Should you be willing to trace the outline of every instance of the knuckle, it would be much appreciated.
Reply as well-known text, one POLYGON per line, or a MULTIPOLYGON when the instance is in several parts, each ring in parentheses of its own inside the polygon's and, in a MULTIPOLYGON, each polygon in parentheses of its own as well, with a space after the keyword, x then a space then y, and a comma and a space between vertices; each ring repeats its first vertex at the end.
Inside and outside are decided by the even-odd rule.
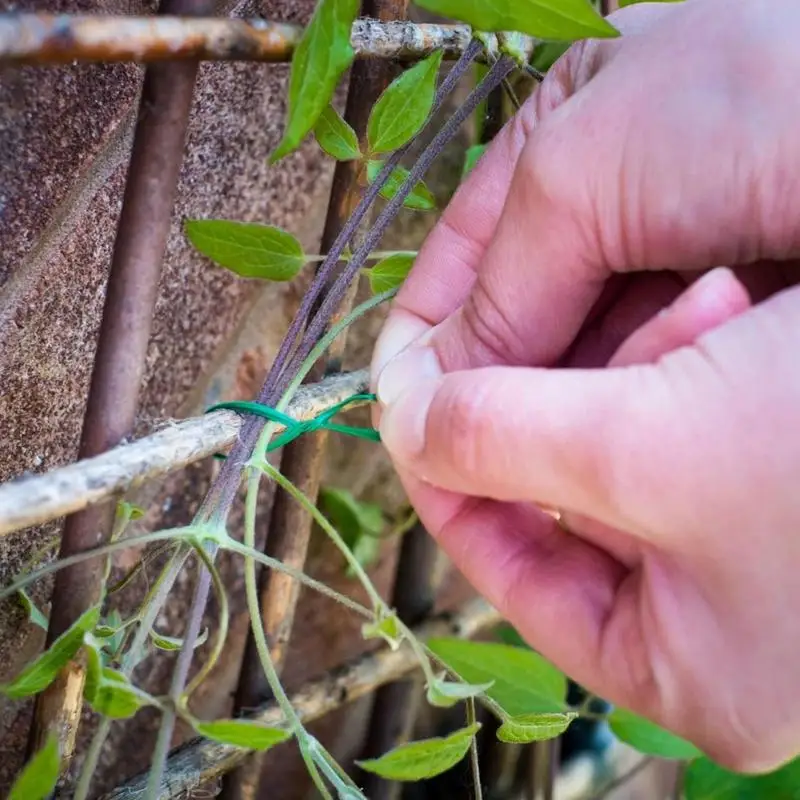
POLYGON ((462 315, 464 327, 464 332, 473 366, 481 366, 503 364, 513 365, 526 363, 525 355, 526 347, 504 309, 504 304, 496 296, 493 290, 479 277, 468 300, 463 307, 462 315))
POLYGON ((427 440, 433 444, 438 457, 443 458, 461 478, 468 480, 481 472, 480 468, 486 457, 486 443, 491 426, 487 423, 487 411, 486 392, 479 386, 470 386, 466 389, 457 385, 445 389, 440 395, 438 412, 433 417, 434 430, 429 430, 427 440))

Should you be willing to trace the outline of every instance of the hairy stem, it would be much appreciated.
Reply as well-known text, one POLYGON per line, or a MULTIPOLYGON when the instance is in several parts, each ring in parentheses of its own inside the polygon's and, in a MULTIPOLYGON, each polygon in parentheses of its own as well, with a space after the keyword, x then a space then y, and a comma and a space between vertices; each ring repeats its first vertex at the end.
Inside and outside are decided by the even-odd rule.
MULTIPOLYGON (((470 746, 470 760, 474 791, 475 800, 483 800, 478 747, 477 740, 477 736, 473 736, 470 746)), ((467 710, 467 727, 475 725, 477 721, 475 698, 468 698, 466 702, 467 710)))
MULTIPOLYGON (((516 66, 514 60, 503 55, 491 68, 484 79, 471 93, 464 103, 446 123, 422 153, 403 184, 385 207, 361 245, 348 261, 346 266, 333 284, 310 323, 304 340, 300 344, 284 374, 292 374, 306 358, 313 343, 319 339, 339 305, 351 281, 365 265, 370 253, 374 250, 415 186, 422 180, 430 167, 463 124, 491 92, 495 90, 516 66)), ((285 381, 282 376, 277 382, 281 388, 285 381)))
MULTIPOLYGON (((367 188, 361 200, 345 226, 335 240, 305 296, 284 340, 259 398, 260 402, 274 402, 273 394, 280 395, 276 382, 287 366, 292 349, 308 319, 316 302, 330 279, 346 248, 351 242, 369 210, 379 195, 394 170, 411 147, 411 142, 387 158, 381 171, 374 182, 367 188), (270 378, 275 380, 274 390, 270 378)), ((455 87, 482 49, 480 42, 473 40, 443 81, 436 93, 429 121, 455 87)))
POLYGON ((268 462, 264 461, 260 464, 260 468, 273 480, 296 500, 325 532, 345 558, 370 599, 376 612, 385 606, 384 602, 372 583, 362 566, 355 557, 338 532, 308 497, 299 490, 268 462))

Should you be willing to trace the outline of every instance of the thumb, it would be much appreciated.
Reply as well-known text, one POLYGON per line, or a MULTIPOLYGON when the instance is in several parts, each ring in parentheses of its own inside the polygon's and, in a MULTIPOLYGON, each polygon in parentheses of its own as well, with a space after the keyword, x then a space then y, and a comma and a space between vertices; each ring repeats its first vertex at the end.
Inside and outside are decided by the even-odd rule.
POLYGON ((404 470, 437 487, 470 496, 509 501, 526 501, 587 516, 633 533, 668 506, 669 517, 678 529, 695 530, 696 496, 716 498, 719 493, 745 491, 737 465, 744 461, 773 478, 783 457, 793 461, 793 454, 778 454, 785 397, 770 395, 795 389, 792 349, 800 297, 795 289, 739 316, 653 363, 595 370, 491 367, 442 374, 433 348, 414 345, 387 365, 378 381, 378 395, 383 408, 380 431, 390 455, 404 470), (756 451, 771 453, 769 459, 753 457, 756 451))

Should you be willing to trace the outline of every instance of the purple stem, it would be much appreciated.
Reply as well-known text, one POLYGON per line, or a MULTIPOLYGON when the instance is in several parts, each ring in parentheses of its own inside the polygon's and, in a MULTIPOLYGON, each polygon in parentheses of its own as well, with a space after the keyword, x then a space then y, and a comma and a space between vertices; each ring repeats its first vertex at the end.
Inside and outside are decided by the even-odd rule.
POLYGON ((479 86, 474 89, 464 103, 453 115, 424 150, 395 196, 389 201, 360 246, 336 280, 312 320, 289 366, 278 378, 278 389, 282 391, 288 383, 288 376, 295 374, 312 349, 315 343, 324 333, 331 318, 340 304, 351 282, 365 264, 370 254, 380 241, 401 208, 405 200, 462 125, 492 91, 499 87, 516 65, 510 57, 501 57, 493 66, 479 86))
MULTIPOLYGON (((279 399, 271 390, 271 379, 276 380, 285 369, 292 349, 312 312, 314 305, 339 262, 346 247, 353 239, 364 218, 394 170, 411 147, 413 141, 394 152, 387 158, 381 171, 374 182, 368 186, 362 198, 347 223, 342 229, 319 268, 314 280, 307 291, 284 339, 259 397, 259 402, 273 404, 279 399)), ((473 38, 458 61, 445 77, 436 93, 431 112, 424 126, 425 128, 481 50, 482 44, 473 38)))

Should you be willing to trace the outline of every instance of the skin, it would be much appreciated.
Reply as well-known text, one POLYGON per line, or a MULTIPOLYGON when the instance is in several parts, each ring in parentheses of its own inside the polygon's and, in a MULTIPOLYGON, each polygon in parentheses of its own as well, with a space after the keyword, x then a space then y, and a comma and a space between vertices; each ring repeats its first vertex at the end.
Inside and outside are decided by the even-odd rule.
POLYGON ((574 45, 482 159, 432 232, 394 305, 377 345, 372 370, 380 404, 375 420, 411 500, 428 529, 471 582, 545 656, 585 687, 684 736, 724 766, 744 772, 768 771, 800 753, 800 494, 796 486, 800 470, 800 288, 796 288, 800 250, 800 5, 794 0, 690 0, 630 7, 612 16, 622 38, 574 45), (540 508, 561 509, 562 526, 540 508))

